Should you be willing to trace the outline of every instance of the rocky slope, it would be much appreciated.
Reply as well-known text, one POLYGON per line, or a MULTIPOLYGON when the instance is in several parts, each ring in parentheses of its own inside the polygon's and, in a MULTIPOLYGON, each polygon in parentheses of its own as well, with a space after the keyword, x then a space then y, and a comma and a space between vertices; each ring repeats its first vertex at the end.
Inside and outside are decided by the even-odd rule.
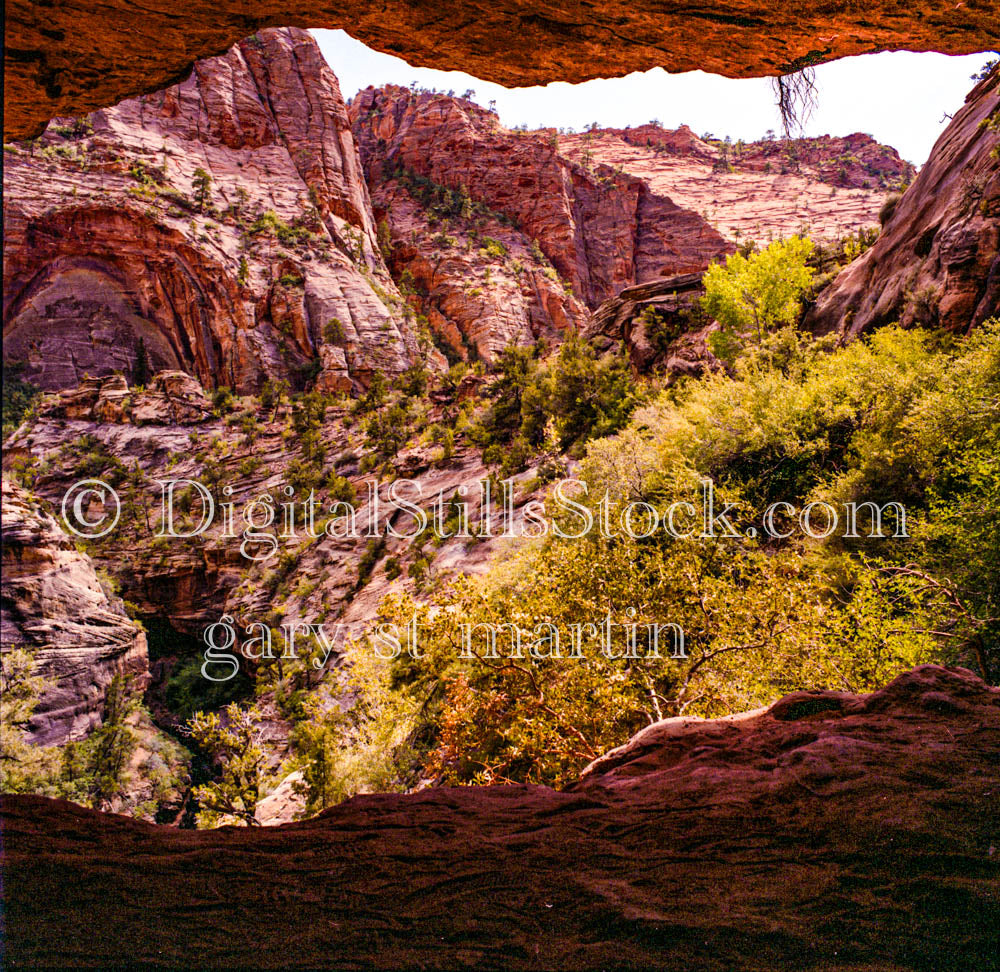
POLYGON ((580 134, 559 135, 560 153, 587 166, 612 166, 644 180, 654 192, 666 194, 678 204, 699 213, 727 239, 738 241, 752 239, 761 243, 802 230, 818 242, 831 242, 864 226, 878 226, 878 213, 888 191, 910 181, 915 173, 913 166, 903 161, 895 150, 863 134, 834 138, 769 139, 745 144, 702 139, 685 126, 673 131, 651 124, 629 129, 596 129, 580 134))
POLYGON ((470 200, 466 205, 447 188, 429 184, 408 172, 400 178, 388 178, 373 186, 373 205, 383 227, 388 265, 419 317, 431 329, 437 343, 450 358, 478 358, 490 363, 507 345, 529 345, 540 339, 549 344, 558 342, 568 330, 579 329, 587 317, 587 309, 537 246, 513 225, 508 217, 470 200))
MULTIPOLYGON (((489 476, 477 450, 463 443, 448 451, 430 439, 427 428, 461 406, 465 388, 436 391, 422 427, 407 427, 401 446, 390 462, 370 466, 361 460, 373 450, 363 420, 342 406, 327 408, 319 424, 325 457, 319 462, 305 455, 300 437, 291 434, 292 409, 285 403, 269 411, 253 400, 238 401, 225 419, 207 411, 202 390, 187 376, 162 373, 154 378, 148 391, 128 388, 120 375, 99 379, 42 399, 36 416, 6 442, 5 459, 56 510, 73 482, 92 474, 114 485, 123 501, 121 526, 89 546, 94 560, 121 582, 122 592, 141 615, 166 619, 174 629, 197 636, 225 612, 248 624, 272 614, 304 619, 326 618, 358 631, 372 620, 387 592, 427 588, 453 573, 481 570, 504 542, 500 537, 473 543, 463 537, 403 539, 381 535, 393 511, 385 490, 395 475, 411 479, 426 511, 440 494, 447 502, 461 489, 471 525, 477 523, 482 500, 480 483, 489 476), (155 538, 162 529, 163 491, 158 481, 171 479, 232 486, 236 536, 225 536, 221 511, 201 534, 191 538, 155 538), (295 483, 294 501, 304 502, 310 488, 316 488, 318 539, 310 539, 300 526, 292 537, 278 515, 269 531, 278 537, 277 550, 260 561, 241 553, 244 508, 264 494, 277 498, 288 483, 295 483), (334 479, 353 494, 357 520, 355 536, 323 534, 334 479), (368 488, 380 483, 380 504, 376 515, 368 488), (368 568, 360 566, 370 547, 368 568)), ((519 487, 513 499, 516 529, 524 504, 534 497, 533 469, 514 477, 519 487)), ((201 501, 195 499, 188 513, 178 498, 176 533, 193 530, 200 521, 201 501)), ((398 512, 393 523, 398 534, 412 533, 412 520, 398 512)))
POLYGON ((924 0, 904 5, 882 2, 837 7, 811 0, 788 7, 751 0, 707 0, 696 7, 670 7, 648 0, 628 5, 571 0, 543 12, 526 0, 486 4, 457 0, 431 5, 415 0, 370 9, 338 0, 264 0, 250 8, 233 0, 187 4, 181 16, 174 4, 158 0, 143 5, 141 15, 120 0, 95 6, 71 0, 47 7, 44 18, 28 0, 14 0, 6 5, 5 138, 35 136, 52 115, 75 115, 172 84, 185 76, 196 59, 219 54, 251 32, 267 26, 342 27, 369 45, 421 66, 458 70, 511 86, 621 75, 658 66, 671 71, 704 70, 731 76, 777 75, 846 55, 900 49, 941 51, 954 54, 997 49, 1000 35, 994 4, 924 0))
POLYGON ((807 318, 807 325, 822 331, 837 330, 850 336, 898 319, 905 325, 939 326, 962 332, 996 313, 1000 307, 1000 71, 994 70, 991 76, 979 83, 936 143, 926 165, 897 204, 875 245, 841 273, 834 283, 823 292, 807 318))
POLYGON ((7 147, 4 178, 4 357, 27 361, 24 378, 46 388, 75 386, 85 373, 133 372, 141 338, 152 370, 181 369, 197 375, 203 385, 254 390, 269 376, 300 384, 305 376, 317 376, 324 389, 342 391, 366 382, 374 370, 401 372, 418 356, 417 341, 405 309, 379 254, 368 193, 337 82, 310 35, 297 30, 274 30, 249 38, 221 57, 201 62, 184 83, 74 122, 52 124, 40 142, 7 147))
POLYGON ((38 663, 38 674, 54 684, 43 696, 30 722, 33 741, 45 745, 82 737, 100 722, 106 689, 116 672, 133 677, 140 690, 149 676, 145 633, 126 615, 121 600, 98 577, 91 559, 77 550, 71 537, 41 508, 37 499, 5 477, 2 486, 2 641, 4 653, 22 647, 31 650, 38 663))
POLYGON ((681 718, 655 724, 594 764, 565 792, 530 786, 446 789, 355 798, 310 821, 273 828, 192 832, 160 828, 38 797, 4 797, 2 807, 7 958, 10 966, 78 964, 188 965, 193 948, 203 966, 307 967, 544 968, 987 968, 995 962, 1000 888, 995 827, 1000 815, 1000 694, 964 670, 924 666, 870 696, 795 693, 764 711, 712 721, 681 718))

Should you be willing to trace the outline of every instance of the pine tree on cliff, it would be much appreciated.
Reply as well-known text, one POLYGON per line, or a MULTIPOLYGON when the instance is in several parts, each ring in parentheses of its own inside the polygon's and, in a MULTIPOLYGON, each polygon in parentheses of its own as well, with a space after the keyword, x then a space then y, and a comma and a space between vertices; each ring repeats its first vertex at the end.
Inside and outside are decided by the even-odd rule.
POLYGON ((144 387, 151 376, 149 363, 146 349, 144 339, 140 336, 136 349, 136 355, 132 371, 132 379, 131 383, 133 387, 144 387))
POLYGON ((198 166, 194 173, 193 184, 195 200, 198 206, 199 212, 204 212, 206 207, 210 203, 211 193, 211 184, 212 180, 210 174, 204 169, 198 166))

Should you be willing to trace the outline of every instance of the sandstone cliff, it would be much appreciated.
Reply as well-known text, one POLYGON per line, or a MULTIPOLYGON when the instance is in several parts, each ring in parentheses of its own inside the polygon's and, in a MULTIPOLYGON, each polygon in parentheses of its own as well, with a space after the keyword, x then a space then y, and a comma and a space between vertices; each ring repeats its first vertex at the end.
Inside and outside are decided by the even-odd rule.
POLYGON ((373 205, 387 231, 385 245, 390 269, 417 313, 426 320, 440 347, 452 358, 492 360, 508 345, 527 345, 541 339, 549 343, 558 341, 567 330, 581 327, 588 310, 540 250, 502 214, 467 203, 468 213, 462 213, 462 202, 451 191, 408 174, 384 180, 373 188, 373 205))
POLYGON ((1000 693, 963 670, 924 666, 866 697, 834 692, 792 694, 765 711, 711 721, 683 718, 657 723, 596 763, 565 793, 538 786, 467 787, 355 798, 310 821, 265 829, 171 830, 36 797, 3 797, 7 947, 11 965, 128 964, 187 965, 194 951, 203 967, 321 965, 438 968, 987 968, 995 961, 997 919, 996 794, 1000 781, 1000 693))
POLYGON ((784 74, 838 57, 884 50, 932 50, 955 54, 998 49, 1000 34, 994 4, 925 0, 904 5, 882 2, 833 6, 820 0, 803 0, 792 7, 754 0, 706 0, 695 7, 640 0, 632 4, 571 0, 543 11, 527 0, 483 4, 465 0, 403 0, 390 6, 364 6, 339 0, 262 0, 251 7, 233 0, 187 3, 179 14, 176 3, 152 0, 139 10, 118 0, 96 5, 67 0, 43 8, 27 0, 6 3, 5 138, 35 136, 53 115, 75 115, 172 84, 187 74, 196 59, 216 55, 255 30, 268 26, 342 27, 370 46, 422 66, 458 70, 510 86, 616 76, 660 66, 669 71, 703 70, 734 77, 784 74))
POLYGON ((632 283, 704 268, 710 260, 733 249, 701 216, 650 190, 645 181, 607 167, 591 172, 564 156, 551 133, 510 131, 501 127, 495 114, 461 98, 391 86, 359 92, 349 108, 354 130, 370 182, 377 187, 406 169, 452 190, 465 190, 472 199, 507 217, 527 240, 533 240, 577 296, 592 308, 632 283))
POLYGON ((769 139, 748 143, 699 138, 687 125, 674 131, 650 124, 628 129, 600 129, 557 137, 561 152, 573 160, 591 166, 612 166, 644 180, 653 190, 698 213, 730 241, 753 240, 762 243, 802 231, 818 242, 831 242, 862 227, 877 225, 879 211, 887 193, 912 179, 916 171, 892 149, 861 133, 842 137, 769 139))
POLYGON ((146 637, 140 628, 126 616, 121 602, 99 578, 89 557, 77 551, 70 537, 28 492, 4 477, 2 487, 2 643, 5 651, 24 646, 32 651, 38 663, 40 675, 55 682, 36 708, 31 725, 34 742, 45 745, 83 736, 100 721, 106 688, 116 673, 135 676, 137 687, 142 688, 148 675, 146 637))
POLYGON ((897 204, 874 246, 843 271, 821 295, 805 321, 813 329, 853 335, 890 322, 943 328, 963 332, 997 312, 1000 307, 1000 71, 994 70, 991 76, 977 84, 936 144, 925 166, 897 204))
POLYGON ((26 378, 44 388, 74 387, 84 375, 134 370, 141 338, 152 370, 179 369, 195 373, 203 385, 255 390, 266 377, 283 377, 295 385, 317 375, 325 389, 343 391, 366 381, 376 368, 389 373, 404 370, 417 356, 417 342, 404 307, 379 254, 369 197, 338 85, 312 38, 300 30, 273 30, 249 38, 222 56, 198 63, 190 79, 175 87, 95 113, 87 119, 51 124, 42 140, 6 152, 4 184, 4 356, 27 361, 26 378))

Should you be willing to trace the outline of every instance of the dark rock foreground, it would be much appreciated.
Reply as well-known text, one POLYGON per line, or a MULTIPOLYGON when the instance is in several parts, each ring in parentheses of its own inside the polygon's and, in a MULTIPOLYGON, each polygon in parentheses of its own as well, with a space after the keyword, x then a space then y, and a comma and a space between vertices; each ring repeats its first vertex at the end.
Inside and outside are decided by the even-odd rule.
POLYGON ((861 968, 980 969, 994 968, 1000 951, 1000 693, 964 670, 924 665, 870 696, 794 693, 762 712, 712 721, 678 719, 656 724, 592 765, 565 793, 532 786, 447 789, 356 798, 315 819, 274 828, 179 832, 38 797, 3 798, 4 901, 8 966, 88 966, 414 968, 861 968))

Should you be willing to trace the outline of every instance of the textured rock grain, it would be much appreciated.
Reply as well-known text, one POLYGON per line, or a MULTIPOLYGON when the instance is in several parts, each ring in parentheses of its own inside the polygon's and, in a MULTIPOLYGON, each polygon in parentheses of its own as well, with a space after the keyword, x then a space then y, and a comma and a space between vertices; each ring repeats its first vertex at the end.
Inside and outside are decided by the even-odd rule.
POLYGON ((23 0, 6 3, 5 139, 36 135, 53 115, 76 115, 172 84, 185 76, 196 59, 216 55, 261 27, 286 26, 343 28, 370 46, 420 66, 456 70, 511 86, 580 81, 660 67, 672 72, 702 70, 734 77, 776 75, 839 57, 883 50, 928 50, 954 54, 994 50, 1000 45, 1000 24, 995 3, 924 0, 903 4, 885 0, 835 6, 820 0, 775 3, 762 0, 705 0, 697 5, 666 5, 650 0, 627 4, 572 0, 542 10, 530 0, 483 3, 473 0, 406 0, 395 4, 363 6, 339 0, 266 0, 250 5, 232 0, 187 3, 181 8, 165 0, 153 0, 137 7, 120 0, 98 4, 67 0, 42 6, 23 0))
POLYGON ((148 674, 146 638, 142 630, 126 616, 121 601, 103 587, 88 556, 79 553, 70 538, 25 490, 4 478, 2 486, 2 650, 25 647, 32 651, 39 665, 39 674, 55 683, 43 696, 30 723, 34 741, 45 745, 83 736, 100 721, 106 688, 116 673, 132 676, 141 690, 148 674))
POLYGON ((171 88, 100 111, 81 124, 52 124, 42 140, 4 154, 4 356, 28 362, 25 377, 44 388, 73 387, 86 376, 134 369, 140 338, 153 369, 187 370, 205 385, 254 390, 268 377, 286 378, 294 385, 318 370, 325 387, 342 390, 365 383, 376 368, 390 374, 406 369, 417 356, 417 344, 401 309, 402 301, 379 254, 369 196, 338 84, 310 34, 293 29, 265 31, 218 57, 199 62, 188 80, 171 88), (339 321, 337 344, 324 352, 326 324, 339 321), (198 188, 204 172, 210 181, 205 192, 198 188))
POLYGON ((805 322, 813 329, 853 335, 895 321, 912 326, 942 327, 962 333, 1000 310, 1000 71, 995 70, 990 77, 978 84, 935 145, 925 166, 899 201, 874 246, 844 270, 820 296, 805 322))
POLYGON ((594 765, 565 793, 531 786, 426 790, 416 794, 357 797, 310 821, 266 828, 179 832, 36 797, 4 798, 6 946, 10 965, 188 965, 195 952, 201 966, 392 968, 987 968, 995 964, 1000 892, 996 832, 1000 814, 1000 694, 964 670, 924 666, 868 697, 837 693, 795 693, 762 712, 719 720, 675 719, 654 725, 594 765))

